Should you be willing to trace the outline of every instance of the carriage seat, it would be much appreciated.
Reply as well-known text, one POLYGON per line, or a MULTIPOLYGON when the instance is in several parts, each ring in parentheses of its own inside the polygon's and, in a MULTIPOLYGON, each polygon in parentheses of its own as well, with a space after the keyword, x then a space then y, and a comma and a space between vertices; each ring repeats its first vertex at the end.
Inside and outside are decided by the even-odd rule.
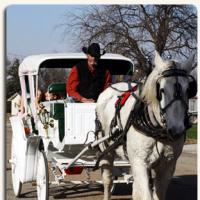
POLYGON ((48 88, 48 92, 51 93, 55 94, 59 96, 61 96, 65 98, 66 98, 66 83, 53 83, 51 84, 50 84, 48 88))
MULTIPOLYGON (((61 143, 64 137, 64 128, 65 130, 64 123, 64 101, 59 100, 57 101, 51 101, 50 108, 50 116, 55 119, 58 120, 59 128, 59 139, 61 143)), ((58 95, 58 97, 66 98, 66 83, 51 83, 48 88, 48 92, 51 93, 58 95)))

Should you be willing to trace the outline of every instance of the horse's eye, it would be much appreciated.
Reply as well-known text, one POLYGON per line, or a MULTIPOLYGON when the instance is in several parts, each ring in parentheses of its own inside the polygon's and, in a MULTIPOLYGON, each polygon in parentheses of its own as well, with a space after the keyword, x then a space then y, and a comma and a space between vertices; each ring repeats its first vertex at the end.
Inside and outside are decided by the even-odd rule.
POLYGON ((164 88, 161 88, 159 92, 160 100, 161 102, 162 98, 162 92, 164 95, 164 88))
POLYGON ((188 98, 192 98, 192 97, 196 96, 197 92, 197 82, 195 81, 193 81, 189 83, 189 86, 187 90, 188 98))
POLYGON ((164 88, 161 88, 160 91, 161 94, 164 93, 164 88))
POLYGON ((194 96, 190 93, 192 93, 190 86, 188 89, 187 87, 186 93, 189 100, 192 96, 193 97, 194 96))

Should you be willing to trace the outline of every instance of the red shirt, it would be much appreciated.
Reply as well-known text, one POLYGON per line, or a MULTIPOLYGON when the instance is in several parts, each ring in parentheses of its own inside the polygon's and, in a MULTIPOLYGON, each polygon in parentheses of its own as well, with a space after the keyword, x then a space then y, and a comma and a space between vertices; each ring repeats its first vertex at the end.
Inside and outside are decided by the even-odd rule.
MULTIPOLYGON (((78 72, 76 66, 74 66, 71 71, 68 78, 66 86, 66 90, 68 95, 73 97, 77 100, 79 101, 83 98, 85 98, 79 94, 77 90, 77 87, 79 83, 78 72)), ((109 85, 111 81, 111 76, 109 71, 107 69, 106 71, 105 80, 103 90, 105 90, 109 85)))

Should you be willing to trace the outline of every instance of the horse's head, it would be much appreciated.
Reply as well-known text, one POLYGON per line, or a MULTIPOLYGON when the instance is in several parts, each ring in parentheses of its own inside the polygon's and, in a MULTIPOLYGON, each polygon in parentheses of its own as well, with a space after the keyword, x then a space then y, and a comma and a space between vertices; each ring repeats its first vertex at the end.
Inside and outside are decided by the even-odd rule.
POLYGON ((166 127, 167 131, 173 138, 177 138, 182 134, 183 134, 188 127, 188 119, 187 115, 189 99, 196 94, 196 82, 194 78, 190 74, 193 64, 194 56, 192 56, 184 63, 178 63, 173 61, 169 61, 163 60, 156 51, 155 58, 155 67, 149 78, 147 80, 144 91, 143 95, 146 100, 153 104, 154 110, 157 114, 155 115, 158 119, 161 124, 166 127), (149 91, 147 91, 147 86, 149 87, 149 91))

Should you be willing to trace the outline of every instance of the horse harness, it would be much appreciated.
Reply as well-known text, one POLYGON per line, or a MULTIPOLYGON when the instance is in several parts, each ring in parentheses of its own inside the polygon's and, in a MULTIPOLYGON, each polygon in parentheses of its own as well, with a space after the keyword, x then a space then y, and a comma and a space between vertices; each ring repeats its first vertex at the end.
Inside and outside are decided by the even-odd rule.
MULTIPOLYGON (((178 77, 188 77, 193 81, 189 82, 188 94, 188 98, 190 98, 196 95, 197 91, 197 85, 196 81, 193 76, 189 75, 188 75, 186 71, 181 69, 177 69, 175 66, 171 68, 162 72, 161 76, 159 78, 156 82, 156 96, 158 101, 160 102, 162 99, 162 93, 164 93, 164 89, 160 89, 160 85, 159 81, 163 78, 171 77, 175 77, 176 81, 176 82, 174 85, 174 97, 163 109, 160 104, 159 102, 160 109, 160 113, 163 125, 164 124, 166 123, 166 119, 164 117, 165 114, 167 109, 176 101, 181 101, 186 109, 185 110, 189 109, 188 108, 188 106, 182 96, 182 87, 180 83, 178 83, 178 77)), ((186 126, 187 128, 187 125, 186 126)))
MULTIPOLYGON (((126 135, 131 125, 131 121, 129 118, 131 117, 130 113, 127 122, 124 128, 123 127, 121 123, 120 111, 121 109, 125 104, 127 100, 131 95, 135 97, 136 98, 138 98, 134 92, 140 87, 139 84, 133 87, 130 87, 130 83, 128 83, 129 85, 129 90, 124 92, 121 96, 118 96, 118 98, 115 104, 115 114, 111 122, 109 134, 110 136, 108 142, 110 141, 114 141, 113 142, 111 145, 107 145, 107 147, 102 153, 101 151, 99 148, 100 153, 101 152, 100 156, 99 154, 94 168, 92 169, 94 170, 98 169, 99 165, 101 159, 110 152, 114 151, 118 146, 123 145, 123 148, 126 156, 126 142, 125 144, 126 139, 126 135)), ((98 132, 103 131, 102 128, 100 121, 99 121, 97 117, 95 121, 96 125, 96 137, 98 140, 98 132)))
MULTIPOLYGON (((182 101, 187 111, 188 106, 182 97, 181 92, 182 88, 178 80, 178 76, 185 77, 189 77, 193 80, 189 84, 188 95, 188 99, 196 95, 197 89, 197 84, 193 76, 187 74, 185 70, 174 68, 170 68, 170 69, 163 71, 160 77, 156 83, 156 92, 158 101, 160 102, 162 97, 161 93, 164 92, 160 88, 159 81, 161 78, 170 77, 175 77, 176 79, 174 97, 174 99, 169 102, 165 107, 166 108, 161 108, 160 104, 161 116, 162 122, 164 126, 161 126, 155 117, 153 113, 148 104, 134 93, 138 87, 137 85, 131 90, 125 92, 120 96, 118 98, 115 104, 115 114, 111 122, 109 134, 110 134, 109 140, 114 142, 106 148, 98 157, 94 170, 98 168, 100 160, 106 155, 110 152, 115 150, 118 146, 123 145, 124 152, 126 153, 126 136, 129 129, 132 125, 136 130, 145 135, 153 138, 157 140, 165 140, 174 141, 180 137, 174 137, 169 134, 165 126, 165 120, 164 115, 166 111, 175 101, 182 101), (121 122, 120 111, 122 107, 123 107, 127 100, 131 95, 136 99, 136 103, 132 107, 127 120, 125 127, 123 129, 121 122)), ((100 131, 102 131, 101 122, 97 119, 96 120, 97 127, 96 134, 100 131)), ((186 128, 190 128, 188 115, 186 112, 185 122, 186 128)), ((187 134, 184 131, 183 134, 187 134)))

